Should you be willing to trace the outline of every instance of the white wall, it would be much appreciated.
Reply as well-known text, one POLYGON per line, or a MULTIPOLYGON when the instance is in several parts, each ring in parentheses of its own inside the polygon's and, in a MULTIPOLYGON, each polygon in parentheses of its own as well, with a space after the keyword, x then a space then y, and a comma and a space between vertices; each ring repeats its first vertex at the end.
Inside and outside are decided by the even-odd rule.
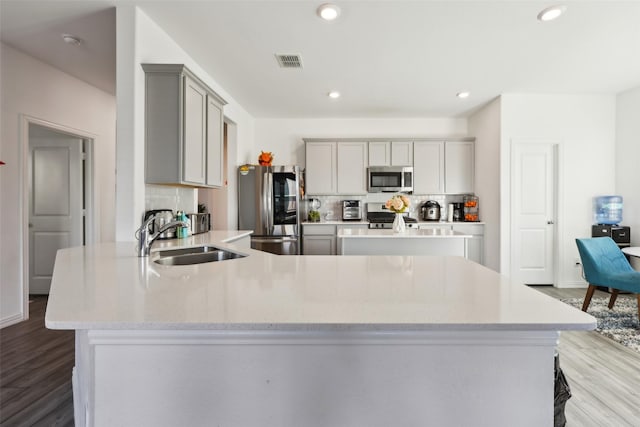
POLYGON ((115 194, 115 97, 16 50, 4 44, 0 44, 1 55, 2 121, 0 157, 7 164, 0 167, 0 241, 0 325, 8 324, 21 319, 23 314, 23 290, 24 270, 21 241, 25 233, 27 220, 22 208, 24 202, 22 190, 28 190, 22 176, 27 160, 21 141, 20 119, 22 115, 76 129, 84 133, 95 135, 94 155, 95 179, 94 185, 95 199, 95 236, 97 241, 113 241, 115 234, 114 216, 115 194))
MULTIPOLYGON (((623 224, 631 227, 631 246, 640 246, 640 169, 638 163, 640 159, 640 87, 618 94, 616 106, 616 166, 615 170, 616 194, 623 195, 623 224)), ((640 259, 632 259, 635 269, 640 269, 640 259)))
MULTIPOLYGON (((119 241, 132 240, 136 228, 138 228, 145 209, 147 188, 144 183, 144 72, 139 64, 146 63, 183 63, 201 79, 229 103, 224 108, 225 118, 237 125, 237 145, 229 151, 243 156, 252 150, 254 125, 252 117, 209 75, 199 66, 196 59, 191 57, 160 27, 141 10, 131 5, 120 5, 116 10, 117 30, 117 43, 118 153, 117 233, 115 238, 119 241)), ((178 191, 179 196, 197 201, 196 190, 183 189, 178 191), (191 191, 191 197, 185 193, 191 191)), ((228 202, 233 206, 237 205, 235 188, 229 188, 229 194, 234 198, 228 202)), ((235 184, 235 180, 230 180, 230 186, 235 184)), ((151 187, 150 194, 156 195, 151 187)))
POLYGON ((396 137, 467 136, 467 120, 451 118, 378 119, 255 119, 255 146, 253 151, 238 154, 242 164, 247 163, 256 164, 260 151, 270 151, 274 153, 274 164, 290 164, 305 165, 305 152, 302 138, 341 137, 396 137))
POLYGON ((592 197, 604 194, 615 194, 615 95, 529 95, 509 94, 502 96, 501 177, 501 271, 509 275, 510 259, 510 167, 511 145, 513 140, 526 139, 560 141, 559 175, 560 185, 559 215, 556 219, 559 252, 556 258, 558 273, 557 285, 561 287, 583 286, 580 269, 575 267, 575 260, 578 256, 575 237, 590 237, 592 221, 592 197))
POLYGON ((496 271, 500 271, 500 226, 501 222, 500 209, 500 180, 501 116, 501 99, 497 98, 471 116, 468 121, 469 135, 476 137, 475 148, 475 192, 480 202, 480 218, 485 224, 484 247, 484 265, 496 271))

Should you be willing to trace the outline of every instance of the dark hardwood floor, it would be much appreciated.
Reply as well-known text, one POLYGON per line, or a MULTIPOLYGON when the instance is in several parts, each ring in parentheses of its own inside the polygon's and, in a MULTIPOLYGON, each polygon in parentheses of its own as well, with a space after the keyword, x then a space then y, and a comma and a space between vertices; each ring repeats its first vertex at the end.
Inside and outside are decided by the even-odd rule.
MULTIPOLYGON (((74 363, 74 331, 54 331, 44 328, 44 316, 47 297, 33 297, 30 306, 30 320, 0 330, 0 426, 73 426, 73 406, 71 382, 71 374, 74 363)), ((568 378, 573 396, 567 403, 565 411, 568 427, 598 426, 639 426, 640 390, 640 353, 635 352, 593 331, 569 331, 561 334, 559 348, 561 366, 568 378)), ((535 287, 540 291, 555 298, 584 297, 585 289, 558 289, 550 287, 535 287)), ((620 298, 632 297, 622 294, 620 298)))
POLYGON ((73 404, 71 380, 71 374, 74 363, 74 331, 55 331, 44 328, 44 318, 47 300, 47 296, 35 296, 30 298, 29 310, 30 316, 28 320, 0 330, 0 426, 73 426, 73 404))

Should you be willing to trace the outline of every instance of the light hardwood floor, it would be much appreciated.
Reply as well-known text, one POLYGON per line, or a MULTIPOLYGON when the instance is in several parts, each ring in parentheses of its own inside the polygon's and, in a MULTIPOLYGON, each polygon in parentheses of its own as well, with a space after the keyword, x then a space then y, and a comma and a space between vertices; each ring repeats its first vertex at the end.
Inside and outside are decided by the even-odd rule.
MULTIPOLYGON (((44 328, 44 314, 47 297, 36 297, 30 305, 30 320, 0 330, 0 426, 73 426, 73 404, 70 385, 71 371, 74 361, 74 335, 72 331, 51 331, 44 328)), ((597 333, 584 332, 565 332, 561 334, 559 348, 561 366, 569 382, 572 394, 565 408, 568 427, 609 426, 640 426, 640 354, 633 351, 597 333)), ((550 287, 534 287, 540 291, 555 298, 584 297, 585 289, 557 289, 550 287)), ((608 296, 605 292, 596 291, 598 296, 608 296)), ((622 295, 618 298, 632 298, 627 295, 622 295)))
MULTIPOLYGON (((561 333, 559 345, 560 365, 568 380, 572 395, 565 408, 568 427, 597 426, 631 426, 636 427, 640 426, 640 354, 596 332, 590 331, 567 331, 561 333)), ((558 289, 551 287, 536 286, 535 289, 555 298, 584 298, 587 289, 558 289)), ((597 290, 594 296, 608 298, 610 294, 597 290)), ((617 299, 632 298, 634 305, 636 300, 635 295, 620 295, 617 299)))

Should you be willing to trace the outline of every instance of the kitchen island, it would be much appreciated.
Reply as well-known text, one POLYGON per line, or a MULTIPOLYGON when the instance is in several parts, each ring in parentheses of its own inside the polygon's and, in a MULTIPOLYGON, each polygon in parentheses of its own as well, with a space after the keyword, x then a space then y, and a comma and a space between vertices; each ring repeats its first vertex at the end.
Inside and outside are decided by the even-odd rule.
POLYGON ((75 425, 102 426, 125 425, 145 426, 206 425, 237 426, 412 426, 437 425, 537 426, 553 424, 553 362, 559 331, 594 329, 595 318, 461 257, 413 256, 279 256, 252 250, 233 237, 213 233, 161 243, 148 258, 137 258, 133 242, 101 244, 58 251, 45 323, 51 329, 76 329, 76 364, 73 374, 75 425), (160 249, 212 244, 247 256, 241 258, 195 265, 173 266, 156 264, 160 249))
POLYGON ((399 234, 390 229, 344 228, 339 230, 337 234, 338 242, 338 254, 345 255, 428 255, 451 256, 466 256, 466 240, 473 236, 449 229, 439 228, 424 229, 408 228, 399 234))

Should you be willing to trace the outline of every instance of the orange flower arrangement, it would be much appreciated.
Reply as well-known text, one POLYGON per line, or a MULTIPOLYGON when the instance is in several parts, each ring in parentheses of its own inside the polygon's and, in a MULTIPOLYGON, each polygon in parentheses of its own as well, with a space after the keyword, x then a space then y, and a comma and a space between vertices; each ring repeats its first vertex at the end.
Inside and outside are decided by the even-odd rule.
POLYGON ((273 156, 271 152, 267 152, 261 151, 261 153, 258 158, 259 165, 266 166, 271 166, 273 160, 273 156))

